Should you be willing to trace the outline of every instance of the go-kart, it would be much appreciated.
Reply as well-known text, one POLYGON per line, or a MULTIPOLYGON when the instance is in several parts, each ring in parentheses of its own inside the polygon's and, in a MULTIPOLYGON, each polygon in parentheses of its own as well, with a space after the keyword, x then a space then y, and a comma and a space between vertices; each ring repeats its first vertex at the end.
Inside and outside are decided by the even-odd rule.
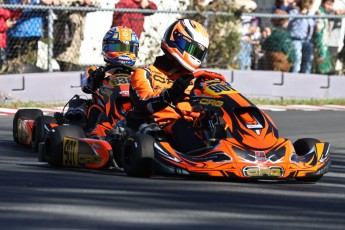
MULTIPOLYGON (((112 111, 112 113, 106 113, 107 118, 113 122, 118 119, 123 118, 123 113, 121 105, 129 105, 129 85, 130 81, 127 75, 119 74, 111 74, 104 80, 102 88, 92 91, 90 88, 89 91, 92 95, 92 99, 84 98, 79 95, 75 95, 66 103, 61 112, 56 112, 52 115, 44 115, 41 109, 20 109, 15 113, 13 121, 13 138, 16 143, 24 146, 31 147, 36 151, 39 151, 39 144, 44 142, 49 131, 54 128, 60 126, 69 126, 71 125, 80 127, 79 133, 87 134, 87 132, 90 128, 89 119, 89 109, 92 107, 101 107, 105 105, 108 107, 107 111, 112 111), (115 100, 109 100, 110 97, 115 100), (65 112, 67 105, 68 107, 67 111, 65 112)), ((110 70, 115 66, 103 66, 104 73, 110 70)), ((39 154, 40 160, 45 160, 44 155, 39 154)), ((41 154, 44 151, 40 151, 41 154)))
MULTIPOLYGON (((126 173, 133 176, 150 176, 154 172, 185 175, 231 178, 256 179, 284 179, 293 178, 300 181, 314 182, 319 180, 329 169, 331 161, 329 155, 330 144, 313 138, 302 138, 297 140, 292 144, 290 140, 279 137, 277 128, 271 118, 228 84, 223 76, 205 71, 196 71, 195 75, 194 87, 190 94, 188 100, 192 106, 200 115, 195 115, 193 125, 196 130, 200 130, 206 143, 205 147, 186 152, 179 151, 161 132, 160 128, 128 137, 122 148, 122 164, 126 173)), ((182 111, 176 106, 169 104, 184 119, 186 115, 192 116, 191 111, 182 111)), ((190 143, 187 138, 184 144, 188 145, 190 143)))
POLYGON ((55 112, 54 115, 45 115, 41 109, 19 109, 15 114, 13 120, 13 138, 16 143, 23 146, 32 147, 37 153, 38 149, 39 143, 44 141, 46 135, 49 130, 56 126, 64 124, 72 124, 81 126, 84 129, 86 129, 86 113, 91 101, 86 99, 82 99, 79 95, 75 95, 69 100, 63 108, 61 112, 55 112), (65 109, 68 104, 68 109, 65 113, 65 109))
MULTIPOLYGON (((170 142, 162 128, 155 123, 142 123, 139 128, 134 128, 132 124, 136 119, 131 110, 125 114, 126 118, 120 120, 113 126, 108 122, 102 122, 105 136, 101 139, 86 138, 79 126, 59 126, 50 130, 44 143, 44 154, 49 164, 55 167, 67 167, 106 168, 113 162, 131 176, 148 177, 155 173, 165 173, 179 175, 231 178, 256 179, 286 179, 293 178, 300 181, 314 182, 319 180, 329 169, 331 162, 329 155, 330 144, 313 138, 306 138, 298 139, 293 143, 288 139, 279 137, 277 128, 271 118, 228 84, 223 76, 203 70, 195 72, 194 88, 185 100, 189 102, 194 109, 193 111, 183 111, 166 101, 184 120, 186 116, 193 117, 193 125, 202 135, 205 147, 196 149, 186 152, 180 151, 170 142)), ((189 145, 188 138, 185 145, 189 145)))
MULTIPOLYGON (((131 108, 129 93, 130 79, 127 74, 117 73, 112 73, 103 81, 103 85, 98 89, 94 91, 90 88, 86 89, 92 94, 92 103, 88 108, 87 123, 89 122, 90 109, 95 108, 100 111, 95 125, 87 125, 87 129, 76 123, 61 123, 61 125, 50 126, 43 140, 39 142, 39 157, 54 167, 82 167, 96 169, 103 169, 111 166, 118 168, 119 160, 113 160, 118 158, 119 154, 113 155, 113 152, 116 152, 118 143, 119 135, 122 135, 122 128, 119 126, 124 120, 125 115, 131 108)), ((103 68, 104 72, 112 69, 112 66, 107 66, 103 68)))

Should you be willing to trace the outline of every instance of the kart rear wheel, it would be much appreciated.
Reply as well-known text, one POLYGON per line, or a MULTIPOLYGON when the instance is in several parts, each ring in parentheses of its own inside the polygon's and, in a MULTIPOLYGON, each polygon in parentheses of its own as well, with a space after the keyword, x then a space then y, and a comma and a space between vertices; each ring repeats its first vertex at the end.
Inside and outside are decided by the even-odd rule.
POLYGON ((38 147, 40 142, 44 142, 46 135, 45 131, 44 130, 44 125, 48 123, 56 123, 56 119, 54 117, 50 116, 40 116, 36 118, 34 122, 33 129, 32 140, 31 145, 34 151, 38 152, 38 147))
POLYGON ((85 138, 85 133, 83 129, 81 127, 73 125, 62 125, 56 127, 49 131, 47 135, 45 140, 44 151, 44 156, 47 162, 52 166, 58 168, 63 166, 63 143, 64 137, 68 136, 80 138, 85 138))
POLYGON ((43 114, 42 110, 38 109, 19 109, 15 114, 13 120, 13 137, 14 141, 18 144, 23 144, 19 142, 18 133, 18 120, 22 118, 33 120, 40 116, 44 115, 43 114))
MULTIPOLYGON (((309 152, 314 148, 316 143, 320 143, 320 141, 316 139, 312 138, 302 138, 297 140, 293 143, 293 144, 296 154, 300 156, 303 156, 309 152)), ((316 176, 300 177, 296 177, 296 180, 306 182, 315 182, 319 180, 324 176, 322 175, 314 175, 316 176)))
POLYGON ((154 146, 155 139, 152 136, 144 134, 140 134, 133 137, 128 138, 124 145, 122 149, 121 157, 122 163, 124 170, 129 176, 138 177, 150 177, 153 173, 154 146))

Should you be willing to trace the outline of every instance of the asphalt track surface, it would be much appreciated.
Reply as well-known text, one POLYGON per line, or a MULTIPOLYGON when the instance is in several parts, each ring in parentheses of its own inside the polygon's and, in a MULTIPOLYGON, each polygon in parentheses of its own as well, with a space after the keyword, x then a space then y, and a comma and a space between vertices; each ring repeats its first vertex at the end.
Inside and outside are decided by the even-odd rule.
POLYGON ((331 171, 316 183, 304 183, 292 181, 264 181, 256 182, 216 181, 174 177, 156 176, 148 179, 132 178, 120 172, 104 171, 93 171, 69 169, 55 169, 42 162, 38 162, 36 154, 32 150, 16 145, 12 138, 12 116, 0 116, 0 229, 160 229, 314 229, 345 229, 345 111, 286 111, 284 112, 269 112, 280 130, 280 135, 295 140, 301 137, 313 137, 331 143, 331 154, 332 162, 331 171))

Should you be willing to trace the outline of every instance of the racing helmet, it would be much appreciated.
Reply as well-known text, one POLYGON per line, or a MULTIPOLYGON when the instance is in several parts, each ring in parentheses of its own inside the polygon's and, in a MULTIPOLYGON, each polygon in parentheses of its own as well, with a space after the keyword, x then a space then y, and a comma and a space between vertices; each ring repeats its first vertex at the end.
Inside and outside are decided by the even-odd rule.
POLYGON ((161 43, 161 47, 163 51, 166 55, 171 57, 184 67, 187 70, 192 72, 200 66, 202 62, 206 55, 209 44, 209 37, 208 33, 204 27, 199 23, 193 20, 189 19, 179 19, 170 25, 166 31, 163 38, 161 43))
POLYGON ((139 47, 139 43, 138 38, 135 32, 131 29, 127 27, 121 26, 117 26, 110 29, 105 35, 103 39, 102 46, 102 54, 104 58, 104 61, 113 64, 118 64, 118 63, 130 66, 133 66, 135 63, 137 58, 139 47))

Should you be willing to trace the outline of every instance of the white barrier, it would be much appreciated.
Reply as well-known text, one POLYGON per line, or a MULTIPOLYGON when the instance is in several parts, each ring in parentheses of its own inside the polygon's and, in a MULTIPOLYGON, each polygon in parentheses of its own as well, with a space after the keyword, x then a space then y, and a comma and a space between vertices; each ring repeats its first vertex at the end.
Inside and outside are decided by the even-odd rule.
MULTIPOLYGON (((284 73, 267 71, 251 71, 225 70, 211 69, 214 71, 223 74, 233 87, 244 95, 249 98, 274 99, 280 100, 289 99, 336 99, 345 98, 345 76, 339 76, 315 75, 284 73)), ((52 73, 36 73, 5 75, 0 75, 0 103, 15 102, 33 102, 56 103, 63 103, 68 101, 74 94, 86 95, 81 91, 80 84, 80 78, 81 72, 56 72, 52 73)))

